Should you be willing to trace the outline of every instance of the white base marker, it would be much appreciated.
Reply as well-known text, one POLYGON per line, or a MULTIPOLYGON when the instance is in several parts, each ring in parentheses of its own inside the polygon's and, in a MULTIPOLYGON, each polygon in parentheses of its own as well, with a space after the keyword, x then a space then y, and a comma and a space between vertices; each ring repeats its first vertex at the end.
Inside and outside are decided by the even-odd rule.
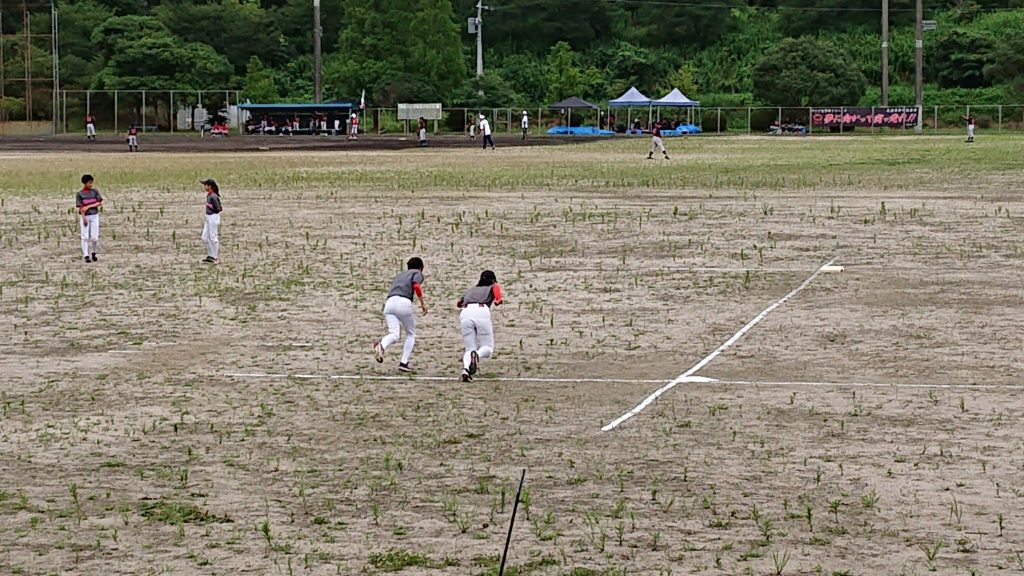
POLYGON ((689 379, 697 372, 730 347, 777 308, 784 304, 808 286, 822 273, 823 269, 833 264, 834 258, 821 266, 798 286, 752 319, 730 338, 688 370, 651 394, 631 410, 604 426, 601 430, 605 432, 615 429, 624 422, 638 414, 663 394, 681 383, 694 381, 689 379))

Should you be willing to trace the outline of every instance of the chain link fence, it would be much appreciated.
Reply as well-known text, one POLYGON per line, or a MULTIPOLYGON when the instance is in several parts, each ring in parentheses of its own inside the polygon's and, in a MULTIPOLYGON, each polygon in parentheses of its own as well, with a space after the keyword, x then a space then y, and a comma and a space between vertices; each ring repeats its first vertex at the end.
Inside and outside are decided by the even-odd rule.
MULTIPOLYGON (((732 134, 793 136, 815 136, 845 134, 911 134, 917 131, 916 122, 883 125, 823 124, 814 115, 822 108, 736 107, 667 108, 650 107, 587 109, 552 109, 547 107, 505 108, 446 108, 439 120, 428 121, 428 129, 434 134, 469 134, 481 114, 487 118, 494 133, 523 137, 523 118, 527 123, 526 137, 542 135, 552 128, 585 126, 622 133, 648 130, 653 122, 661 120, 663 126, 696 125, 703 134, 727 135, 732 134)), ((237 106, 243 101, 239 90, 169 91, 115 91, 61 90, 56 98, 41 101, 38 111, 47 113, 50 119, 40 117, 32 119, 8 118, 0 123, 0 134, 55 133, 85 133, 85 116, 93 115, 98 132, 124 132, 134 125, 142 132, 206 132, 215 121, 226 124, 232 134, 242 134, 249 115, 237 106), (51 101, 57 105, 56 113, 43 104, 51 101)), ((926 106, 921 110, 920 127, 924 134, 950 134, 965 131, 967 115, 975 117, 977 134, 1024 131, 1024 105, 926 106)), ((361 130, 370 134, 415 134, 415 121, 398 120, 396 108, 369 108, 361 112, 361 130)), ((859 107, 860 111, 882 112, 883 108, 859 107)), ((917 111, 912 106, 900 110, 917 111)))

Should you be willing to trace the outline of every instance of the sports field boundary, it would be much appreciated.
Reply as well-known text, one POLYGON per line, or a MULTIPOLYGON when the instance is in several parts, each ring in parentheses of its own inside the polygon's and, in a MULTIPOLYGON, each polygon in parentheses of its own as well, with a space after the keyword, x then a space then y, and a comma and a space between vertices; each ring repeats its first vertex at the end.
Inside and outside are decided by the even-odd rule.
POLYGON ((772 312, 790 300, 806 288, 825 271, 825 269, 833 264, 835 257, 819 267, 799 285, 774 303, 769 306, 747 323, 737 332, 717 348, 698 362, 688 370, 652 393, 632 409, 601 428, 602 433, 613 430, 642 411, 663 394, 681 383, 691 381, 696 373, 742 338, 746 333, 763 320, 772 312))

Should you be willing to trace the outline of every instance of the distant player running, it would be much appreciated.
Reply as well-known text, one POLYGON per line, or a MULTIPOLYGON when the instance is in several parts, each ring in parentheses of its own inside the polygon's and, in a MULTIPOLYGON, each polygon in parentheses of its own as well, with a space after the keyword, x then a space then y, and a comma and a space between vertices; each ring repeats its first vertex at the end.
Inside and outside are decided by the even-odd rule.
POLYGON ((206 263, 219 264, 219 234, 220 214, 223 210, 218 184, 212 179, 208 179, 201 182, 204 186, 206 194, 205 213, 205 222, 202 234, 202 239, 206 247, 208 256, 202 261, 206 263))
POLYGON ((461 309, 460 318, 461 332, 465 347, 463 361, 462 382, 471 382, 478 369, 480 358, 490 358, 494 348, 494 338, 490 310, 491 305, 497 306, 502 304, 502 292, 494 271, 484 270, 481 275, 477 285, 467 290, 457 303, 457 307, 461 309))
POLYGON ((76 206, 80 215, 81 241, 81 247, 85 263, 96 262, 99 243, 99 210, 102 205, 103 199, 99 191, 94 186, 94 178, 87 174, 80 177, 83 187, 76 195, 76 206))
POLYGON ((660 149, 666 160, 670 159, 662 139, 661 124, 659 123, 655 123, 651 132, 652 136, 651 147, 647 159, 653 159, 653 155, 655 151, 660 149))
POLYGON ((129 152, 138 152, 138 142, 137 138, 138 132, 138 128, 133 124, 129 129, 127 133, 127 140, 129 152))
POLYGON ((383 311, 388 329, 388 334, 381 340, 375 341, 373 345, 375 358, 378 363, 382 363, 387 348, 396 343, 400 337, 400 328, 405 327, 406 337, 398 370, 405 372, 415 372, 409 363, 415 344, 415 319, 412 307, 414 295, 418 297, 422 314, 426 315, 428 310, 424 300, 422 286, 424 279, 423 272, 425 263, 418 257, 413 257, 407 261, 407 270, 400 273, 393 279, 383 311))

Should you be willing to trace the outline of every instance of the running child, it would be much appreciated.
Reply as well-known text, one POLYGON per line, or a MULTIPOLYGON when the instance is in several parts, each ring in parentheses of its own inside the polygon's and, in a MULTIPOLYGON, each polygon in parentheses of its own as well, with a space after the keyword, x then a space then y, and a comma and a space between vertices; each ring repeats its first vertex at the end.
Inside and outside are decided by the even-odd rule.
POLYGON ((405 327, 406 337, 398 369, 403 372, 415 372, 409 363, 415 344, 415 319, 412 308, 414 295, 418 297, 421 311, 424 316, 428 313, 422 291, 424 263, 420 257, 413 257, 407 261, 407 270, 396 275, 392 282, 383 311, 388 329, 388 334, 381 340, 374 341, 373 348, 376 361, 382 364, 387 348, 396 343, 400 337, 400 328, 405 327))
POLYGON ((666 160, 670 159, 662 139, 661 126, 660 122, 656 122, 653 126, 651 133, 652 137, 651 147, 647 159, 653 159, 653 155, 655 151, 660 149, 666 160))
POLYGON ((223 209, 219 192, 219 187, 213 179, 202 180, 206 194, 205 212, 206 216, 204 227, 202 233, 202 239, 206 247, 208 256, 202 261, 206 263, 219 264, 219 234, 220 214, 223 209))
POLYGON ((460 318, 461 332, 465 347, 463 361, 462 382, 471 382, 478 369, 480 358, 489 358, 493 354, 494 340, 490 311, 490 305, 498 306, 502 304, 502 293, 493 271, 485 270, 481 274, 477 285, 467 290, 457 302, 457 307, 461 309, 460 318))
POLYGON ((88 263, 98 261, 97 257, 99 242, 99 226, 100 222, 99 211, 102 205, 103 199, 98 189, 94 188, 94 178, 87 174, 80 177, 83 187, 76 195, 76 206, 80 217, 81 245, 84 261, 88 263))

